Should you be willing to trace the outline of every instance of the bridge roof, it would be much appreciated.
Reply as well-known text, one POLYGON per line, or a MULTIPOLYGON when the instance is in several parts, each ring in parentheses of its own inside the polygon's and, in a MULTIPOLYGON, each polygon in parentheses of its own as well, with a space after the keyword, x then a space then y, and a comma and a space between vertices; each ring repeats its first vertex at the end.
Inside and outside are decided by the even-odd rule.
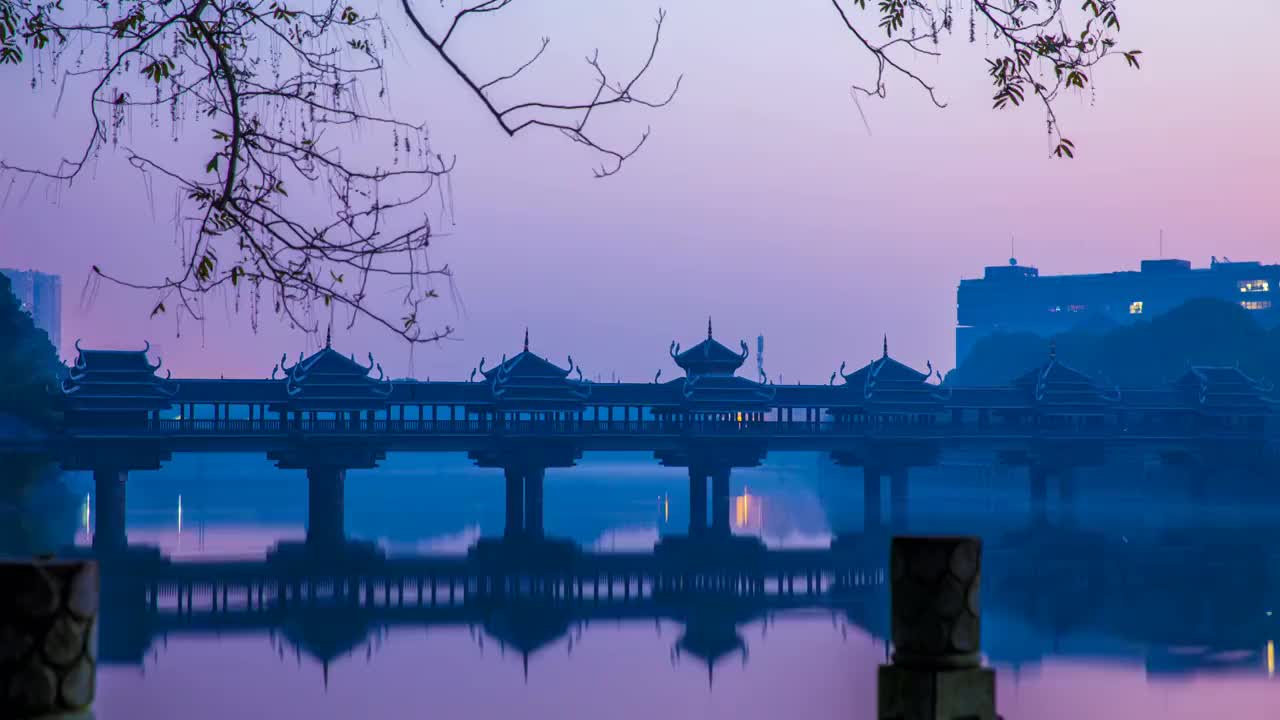
POLYGON ((168 408, 178 387, 166 378, 155 376, 161 362, 152 365, 147 357, 150 347, 149 342, 142 350, 83 350, 77 341, 77 358, 62 381, 60 388, 71 410, 78 412, 141 412, 168 408))
POLYGON ((744 340, 741 344, 741 352, 734 352, 713 338, 712 321, 708 318, 707 335, 705 340, 682 352, 678 343, 673 342, 669 351, 676 364, 684 370, 688 376, 708 374, 731 375, 744 363, 748 355, 748 349, 744 340))
POLYGON ((386 406, 392 386, 371 354, 368 355, 369 365, 365 366, 356 362, 353 356, 345 356, 335 351, 327 341, 325 347, 289 368, 285 366, 285 357, 281 358, 280 368, 285 372, 284 384, 286 399, 276 409, 291 411, 339 411, 379 409, 386 406), (376 367, 380 376, 376 380, 368 375, 376 367))
POLYGON ((1266 396, 1274 387, 1251 378, 1238 367, 1192 366, 1176 383, 1189 402, 1212 414, 1222 413, 1239 414, 1264 414, 1270 411, 1272 403, 1266 396))
POLYGON ((840 373, 844 380, 842 390, 860 395, 864 405, 874 406, 881 410, 919 412, 940 406, 942 401, 938 386, 928 383, 932 373, 922 373, 890 357, 886 335, 883 342, 882 356, 849 375, 843 375, 843 364, 840 373))
POLYGON ((774 399, 776 391, 775 386, 763 384, 736 376, 708 375, 696 375, 688 378, 672 381, 681 385, 684 405, 696 410, 735 410, 745 407, 756 407, 769 404, 774 399))
POLYGON ((529 350, 529 334, 526 328, 522 352, 509 359, 505 358, 498 366, 484 371, 482 359, 481 371, 491 394, 490 402, 508 409, 542 409, 568 408, 582 405, 591 394, 592 386, 581 379, 582 371, 578 369, 579 380, 572 380, 568 377, 576 367, 570 355, 568 368, 562 368, 529 350))

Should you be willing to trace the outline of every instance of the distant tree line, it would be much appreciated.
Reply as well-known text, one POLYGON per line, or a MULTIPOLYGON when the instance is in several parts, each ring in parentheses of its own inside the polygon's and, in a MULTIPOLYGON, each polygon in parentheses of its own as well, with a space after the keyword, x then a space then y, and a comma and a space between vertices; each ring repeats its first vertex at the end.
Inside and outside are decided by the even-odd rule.
POLYGON ((947 375, 947 383, 959 385, 1002 385, 1044 363, 1053 342, 1058 358, 1064 363, 1107 384, 1135 387, 1159 385, 1177 378, 1191 365, 1238 366, 1254 379, 1280 379, 1280 327, 1268 329, 1259 324, 1251 312, 1234 303, 1210 299, 1193 300, 1148 321, 1106 329, 1077 329, 1048 338, 1027 332, 994 334, 979 341, 959 367, 947 375))

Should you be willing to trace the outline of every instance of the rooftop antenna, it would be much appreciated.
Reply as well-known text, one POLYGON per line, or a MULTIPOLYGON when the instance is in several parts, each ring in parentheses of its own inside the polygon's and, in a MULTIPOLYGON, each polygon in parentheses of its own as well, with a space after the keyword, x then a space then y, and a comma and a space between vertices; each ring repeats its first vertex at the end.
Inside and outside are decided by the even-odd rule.
POLYGON ((1016 254, 1016 236, 1011 233, 1010 240, 1010 258, 1009 263, 1012 267, 1017 265, 1016 254))
POLYGON ((1164 230, 1160 228, 1159 235, 1159 258, 1162 259, 1164 258, 1164 230))

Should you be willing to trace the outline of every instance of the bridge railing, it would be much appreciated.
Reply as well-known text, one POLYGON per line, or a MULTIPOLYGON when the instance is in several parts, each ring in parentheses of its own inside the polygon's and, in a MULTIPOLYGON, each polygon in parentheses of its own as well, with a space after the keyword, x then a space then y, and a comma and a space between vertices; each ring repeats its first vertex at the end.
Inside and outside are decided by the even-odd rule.
POLYGON ((486 418, 439 420, 422 419, 372 420, 365 418, 346 420, 292 419, 152 419, 137 427, 84 429, 85 435, 106 430, 111 433, 168 436, 246 436, 306 434, 333 435, 536 436, 616 437, 647 436, 766 437, 827 437, 928 439, 1001 438, 1123 439, 1127 437, 1150 439, 1262 439, 1258 431, 1246 428, 1203 428, 1155 424, 1115 425, 1049 425, 989 423, 942 423, 814 422, 659 419, 631 420, 497 420, 486 418))

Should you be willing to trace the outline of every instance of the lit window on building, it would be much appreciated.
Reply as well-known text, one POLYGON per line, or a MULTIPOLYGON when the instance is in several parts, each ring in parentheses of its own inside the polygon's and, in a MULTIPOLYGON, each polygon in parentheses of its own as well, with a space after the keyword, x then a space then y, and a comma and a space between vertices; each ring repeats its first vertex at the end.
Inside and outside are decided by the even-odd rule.
POLYGON ((1271 301, 1242 301, 1241 305, 1244 309, 1254 311, 1271 309, 1272 305, 1271 301))
POLYGON ((1238 288, 1241 293, 1246 293, 1269 292, 1270 288, 1269 280, 1261 279, 1259 280, 1243 280, 1238 282, 1238 288))
POLYGON ((1144 307, 1144 303, 1141 301, 1135 301, 1130 304, 1129 309, 1129 313, 1132 315, 1136 315, 1143 314, 1144 307))

